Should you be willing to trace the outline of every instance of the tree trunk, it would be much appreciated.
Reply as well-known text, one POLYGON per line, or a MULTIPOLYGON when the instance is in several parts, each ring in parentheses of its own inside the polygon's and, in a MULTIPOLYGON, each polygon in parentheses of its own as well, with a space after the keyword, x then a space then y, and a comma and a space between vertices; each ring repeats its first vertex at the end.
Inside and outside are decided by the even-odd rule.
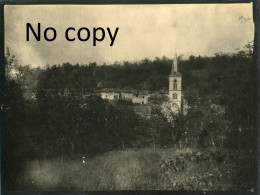
POLYGON ((62 143, 61 154, 61 163, 65 162, 64 161, 64 147, 62 143))
POLYGON ((42 167, 41 156, 39 150, 38 145, 36 141, 34 141, 34 145, 36 152, 36 156, 38 165, 41 170, 42 167))
POLYGON ((154 150, 155 148, 155 143, 154 136, 152 134, 153 146, 154 150))
POLYGON ((42 162, 40 158, 38 156, 37 160, 39 168, 42 169, 42 162))
POLYGON ((84 146, 84 147, 86 155, 88 154, 88 149, 85 143, 84 146))
POLYGON ((123 151, 125 147, 124 145, 124 141, 122 141, 122 147, 123 151))
POLYGON ((71 143, 71 155, 75 154, 74 153, 74 149, 75 145, 74 143, 75 142, 71 143))
POLYGON ((174 138, 173 128, 171 131, 171 134, 173 142, 175 142, 175 136, 174 138))
POLYGON ((48 145, 47 147, 45 140, 44 142, 44 146, 43 157, 43 161, 46 161, 48 154, 49 150, 48 152, 48 145))

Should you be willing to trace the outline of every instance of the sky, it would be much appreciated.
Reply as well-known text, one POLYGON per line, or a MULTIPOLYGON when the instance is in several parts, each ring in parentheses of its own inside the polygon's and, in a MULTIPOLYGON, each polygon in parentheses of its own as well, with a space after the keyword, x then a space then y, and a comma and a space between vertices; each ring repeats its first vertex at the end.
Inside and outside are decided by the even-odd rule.
MULTIPOLYGON (((137 61, 146 58, 153 59, 156 57, 166 56, 172 59, 176 48, 177 55, 182 54, 185 59, 191 55, 212 56, 216 53, 220 52, 229 53, 235 52, 237 48, 242 48, 248 41, 252 41, 254 36, 254 27, 252 19, 252 3, 248 4, 183 4, 161 5, 11 5, 5 6, 4 12, 5 24, 5 46, 9 47, 11 54, 15 55, 20 65, 27 65, 45 67, 48 65, 60 64, 68 62, 72 64, 87 64, 90 62, 97 62, 98 64, 128 61, 137 61), (70 37, 77 33, 77 30, 82 27, 87 27, 90 31, 90 37, 88 41, 84 42, 77 39, 72 42, 65 40, 65 32, 68 27, 75 27, 76 33, 71 32, 70 37), (30 35, 30 40, 26 42, 26 23, 30 23, 37 31, 37 24, 41 22, 41 41, 36 41, 32 35, 30 35), (103 27, 106 33, 104 41, 98 42, 96 46, 93 46, 93 28, 103 27), (44 30, 50 26, 56 29, 57 35, 56 39, 51 42, 46 41, 43 37, 44 30), (109 46, 111 41, 108 33, 106 29, 109 27, 114 34, 114 30, 119 27, 113 46, 109 46), (250 19, 246 21, 239 19, 241 16, 250 19)), ((50 31, 48 35, 50 38, 52 34, 50 31)), ((96 36, 101 36, 98 32, 96 36)))

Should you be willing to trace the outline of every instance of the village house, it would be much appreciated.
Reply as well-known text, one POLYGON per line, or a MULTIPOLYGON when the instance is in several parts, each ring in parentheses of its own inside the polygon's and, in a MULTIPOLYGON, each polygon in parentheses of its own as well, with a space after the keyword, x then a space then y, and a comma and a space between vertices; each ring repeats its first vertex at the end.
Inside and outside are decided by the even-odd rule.
POLYGON ((104 89, 100 91, 100 94, 103 99, 114 100, 118 100, 120 97, 120 91, 115 89, 104 89))
POLYGON ((178 113, 182 113, 186 114, 188 109, 188 105, 186 100, 183 99, 182 86, 182 77, 178 70, 177 66, 178 66, 177 58, 177 54, 175 52, 175 56, 172 65, 171 73, 169 76, 169 88, 168 92, 166 91, 150 92, 146 91, 128 90, 127 91, 115 89, 101 89, 100 92, 101 96, 103 99, 114 100, 123 99, 128 100, 135 104, 139 104, 146 105, 149 103, 149 98, 158 98, 167 97, 168 99, 164 104, 164 106, 170 107, 171 112, 178 114, 178 113))
POLYGON ((134 90, 128 90, 126 91, 114 89, 103 89, 101 90, 100 91, 101 97, 104 99, 113 100, 117 100, 121 99, 128 100, 135 104, 146 104, 148 103, 148 99, 149 97, 148 92, 145 92, 141 91, 141 92, 134 90))

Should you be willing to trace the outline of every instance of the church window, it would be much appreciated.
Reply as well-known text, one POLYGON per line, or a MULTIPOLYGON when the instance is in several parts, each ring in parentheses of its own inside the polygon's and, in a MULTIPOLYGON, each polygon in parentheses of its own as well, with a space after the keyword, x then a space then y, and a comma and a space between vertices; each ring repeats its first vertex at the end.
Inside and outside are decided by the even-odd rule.
POLYGON ((177 99, 177 94, 175 92, 173 95, 173 99, 177 99))
POLYGON ((174 83, 173 87, 175 91, 176 89, 177 91, 177 80, 175 78, 174 83))

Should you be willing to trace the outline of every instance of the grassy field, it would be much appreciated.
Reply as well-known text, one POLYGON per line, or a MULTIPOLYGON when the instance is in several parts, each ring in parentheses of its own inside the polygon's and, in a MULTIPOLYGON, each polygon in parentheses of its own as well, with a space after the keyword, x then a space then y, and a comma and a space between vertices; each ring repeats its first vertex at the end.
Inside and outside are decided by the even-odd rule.
POLYGON ((254 155, 247 152, 226 150, 225 151, 213 150, 198 150, 184 149, 180 150, 168 148, 164 149, 149 149, 135 150, 113 151, 94 157, 88 158, 83 165, 81 157, 71 160, 67 160, 63 163, 59 163, 59 159, 54 159, 45 161, 40 169, 37 161, 27 162, 25 170, 20 178, 20 188, 24 190, 78 190, 76 191, 87 190, 252 190, 254 186, 254 155))

